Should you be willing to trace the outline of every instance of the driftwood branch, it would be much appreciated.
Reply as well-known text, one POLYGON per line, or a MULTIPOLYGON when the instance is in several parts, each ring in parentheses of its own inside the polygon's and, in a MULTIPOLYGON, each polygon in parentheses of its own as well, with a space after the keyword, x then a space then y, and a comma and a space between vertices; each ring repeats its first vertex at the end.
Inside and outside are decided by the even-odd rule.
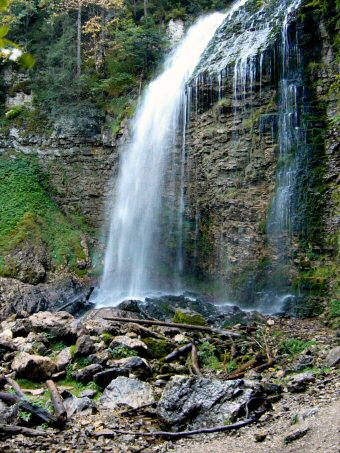
POLYGON ((6 393, 4 392, 0 392, 0 400, 1 400, 10 404, 18 404, 20 408, 35 415, 45 422, 52 422, 59 425, 58 418, 53 415, 45 409, 35 405, 22 398, 15 394, 6 393))
MULTIPOLYGON (((157 431, 153 432, 127 431, 121 430, 112 430, 112 434, 130 435, 148 437, 158 437, 179 438, 191 436, 206 433, 211 433, 227 431, 241 428, 257 421, 262 414, 262 411, 260 414, 235 423, 234 424, 219 426, 212 428, 204 428, 196 430, 191 431, 173 432, 157 431)), ((105 432, 103 433, 98 433, 97 436, 104 435, 105 437, 105 432)))
POLYGON ((189 343, 175 350, 164 358, 165 363, 166 362, 170 362, 175 360, 179 357, 188 353, 192 348, 192 343, 189 343))
POLYGON ((25 396, 18 383, 13 379, 7 376, 6 375, 6 380, 9 385, 14 389, 15 393, 19 398, 24 399, 25 397, 25 396))
POLYGON ((63 400, 56 385, 55 385, 54 381, 50 380, 46 380, 46 385, 49 391, 51 396, 51 400, 54 408, 54 412, 57 418, 59 423, 66 423, 67 419, 67 413, 64 404, 63 400))
POLYGON ((240 366, 239 368, 229 374, 226 379, 228 380, 235 379, 239 378, 244 376, 245 372, 246 371, 250 368, 252 368, 256 362, 256 358, 254 358, 240 366))
POLYGON ((0 424, 0 436, 5 435, 9 436, 10 435, 14 435, 21 434, 32 437, 39 436, 47 436, 51 434, 49 431, 49 433, 44 431, 32 429, 16 425, 14 425, 0 424))
POLYGON ((141 324, 149 325, 154 326, 154 325, 159 326, 170 327, 189 330, 195 330, 205 332, 217 333, 219 334, 238 338, 241 337, 241 334, 229 330, 225 330, 215 329, 208 326, 202 326, 187 324, 176 323, 168 322, 153 320, 144 320, 133 318, 125 318, 110 316, 103 316, 103 319, 117 322, 121 322, 141 324))
POLYGON ((197 348, 195 344, 193 342, 191 352, 192 365, 193 373, 199 376, 201 375, 201 372, 199 367, 198 356, 197 348))

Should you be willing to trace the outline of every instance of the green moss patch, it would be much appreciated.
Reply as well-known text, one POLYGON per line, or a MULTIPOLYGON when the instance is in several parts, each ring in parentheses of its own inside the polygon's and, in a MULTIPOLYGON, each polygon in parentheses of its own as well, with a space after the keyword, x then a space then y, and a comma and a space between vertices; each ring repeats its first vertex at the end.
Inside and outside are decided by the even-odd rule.
POLYGON ((175 313, 173 320, 173 322, 183 324, 199 325, 203 326, 207 325, 202 315, 198 313, 181 310, 177 309, 175 313))
POLYGON ((27 242, 32 249, 45 247, 52 267, 57 268, 61 266, 76 270, 78 260, 86 259, 81 244, 82 232, 71 224, 48 193, 44 186, 43 176, 37 164, 27 159, 19 158, 14 160, 0 159, 0 275, 11 277, 11 267, 4 257, 15 250, 22 249, 27 242))
POLYGON ((172 348, 171 347, 167 340, 156 339, 152 338, 147 338, 142 341, 148 346, 148 350, 152 358, 161 358, 165 356, 170 353, 172 348))

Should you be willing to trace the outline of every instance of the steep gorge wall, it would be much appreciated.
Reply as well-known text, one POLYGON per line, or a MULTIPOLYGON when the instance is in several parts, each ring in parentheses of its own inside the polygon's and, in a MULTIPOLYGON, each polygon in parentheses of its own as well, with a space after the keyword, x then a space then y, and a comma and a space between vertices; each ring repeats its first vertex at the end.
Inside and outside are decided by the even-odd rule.
POLYGON ((290 26, 297 31, 304 71, 304 106, 302 118, 306 133, 307 161, 299 175, 297 192, 298 212, 292 246, 285 259, 289 266, 273 268, 273 252, 268 244, 267 225, 271 205, 275 191, 276 175, 280 164, 278 136, 279 59, 280 49, 271 49, 267 68, 241 101, 234 99, 233 69, 222 82, 205 79, 198 96, 198 111, 192 114, 187 140, 188 145, 187 160, 188 181, 187 192, 187 218, 189 225, 189 241, 197 240, 187 255, 188 267, 193 268, 197 277, 212 281, 232 300, 248 306, 254 304, 261 294, 273 286, 280 273, 287 273, 288 286, 287 291, 303 297, 306 314, 320 312, 323 298, 338 297, 338 282, 334 273, 337 258, 339 222, 338 191, 339 165, 339 125, 335 119, 339 113, 339 94, 337 80, 338 63, 330 45, 330 37, 323 22, 318 24, 310 13, 290 26), (223 96, 218 98, 222 88, 223 96))

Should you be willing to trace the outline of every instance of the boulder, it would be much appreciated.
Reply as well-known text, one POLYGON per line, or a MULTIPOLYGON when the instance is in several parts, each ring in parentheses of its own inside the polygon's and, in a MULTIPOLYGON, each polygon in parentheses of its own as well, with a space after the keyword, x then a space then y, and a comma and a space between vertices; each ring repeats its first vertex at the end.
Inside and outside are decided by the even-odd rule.
POLYGON ((130 371, 122 369, 117 366, 116 367, 112 367, 105 370, 97 373, 93 375, 93 380, 99 387, 104 388, 108 386, 112 380, 120 376, 123 376, 128 377, 130 371))
POLYGON ((75 319, 72 315, 65 311, 58 312, 54 312, 42 311, 31 316, 26 320, 26 324, 31 331, 36 332, 42 332, 46 333, 55 339, 59 338, 66 339, 72 339, 76 337, 76 333, 74 328, 73 323, 75 319))
POLYGON ((20 352, 15 358, 12 363, 12 370, 16 372, 16 377, 24 378, 29 379, 35 381, 42 381, 50 378, 56 370, 57 366, 52 360, 47 357, 36 355, 32 355, 25 352, 20 352))
POLYGON ((72 361, 71 348, 69 347, 65 348, 57 355, 56 362, 55 360, 57 367, 58 371, 64 370, 72 361))
POLYGON ((102 371, 102 366, 98 364, 92 364, 78 370, 72 374, 72 377, 76 380, 80 382, 85 384, 91 381, 96 373, 98 373, 102 371))
POLYGON ((80 357, 86 357, 94 353, 95 351, 95 346, 93 341, 89 335, 83 335, 78 338, 76 343, 76 347, 75 356, 80 357))
POLYGON ((96 412, 96 406, 94 402, 88 397, 84 397, 80 398, 73 396, 68 398, 67 397, 64 401, 65 409, 66 409, 67 415, 69 418, 76 413, 81 413, 85 416, 84 412, 87 413, 92 414, 96 412))
POLYGON ((145 343, 137 339, 128 337, 129 336, 118 336, 113 339, 113 340, 110 345, 110 349, 113 350, 117 350, 117 355, 119 355, 119 350, 125 350, 134 351, 138 354, 137 355, 145 353, 147 353, 147 349, 148 349, 145 343))
POLYGON ((327 355, 325 360, 326 366, 331 367, 335 367, 339 368, 340 366, 340 346, 338 346, 329 351, 329 352, 327 355))
POLYGON ((199 377, 174 376, 166 386, 157 407, 157 413, 160 420, 164 426, 173 430, 192 429, 196 429, 204 427, 212 427, 235 421, 239 416, 243 416, 249 403, 248 411, 254 410, 260 406, 263 402, 263 393, 259 385, 249 381, 237 380, 223 381, 199 377))
POLYGON ((297 393, 306 391, 307 387, 308 384, 315 381, 315 378, 312 373, 308 372, 304 372, 306 373, 300 373, 296 375, 291 378, 287 385, 288 390, 292 393, 297 393))
POLYGON ((109 362, 113 367, 117 368, 122 372, 121 376, 128 376, 132 374, 136 377, 143 380, 151 376, 151 369, 147 361, 140 357, 134 356, 136 357, 131 357, 115 360, 109 362))
POLYGON ((137 379, 133 379, 125 377, 118 377, 111 382, 106 388, 100 400, 102 406, 109 409, 115 409, 120 406, 125 406, 136 409, 145 405, 151 404, 155 402, 152 386, 137 379))

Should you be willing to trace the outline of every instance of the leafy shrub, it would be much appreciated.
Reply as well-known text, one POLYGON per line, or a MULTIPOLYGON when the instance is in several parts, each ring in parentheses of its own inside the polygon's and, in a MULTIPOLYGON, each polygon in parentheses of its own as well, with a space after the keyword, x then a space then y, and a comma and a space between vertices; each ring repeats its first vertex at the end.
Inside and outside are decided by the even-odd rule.
POLYGON ((208 368, 216 370, 221 369, 222 365, 218 358, 215 354, 216 350, 216 347, 208 342, 204 342, 199 346, 198 351, 198 355, 200 363, 204 368, 208 368))
POLYGON ((301 353, 310 347, 316 344, 316 340, 305 341, 297 339, 290 339, 281 343, 280 350, 281 348, 282 353, 288 354, 293 356, 301 353))

